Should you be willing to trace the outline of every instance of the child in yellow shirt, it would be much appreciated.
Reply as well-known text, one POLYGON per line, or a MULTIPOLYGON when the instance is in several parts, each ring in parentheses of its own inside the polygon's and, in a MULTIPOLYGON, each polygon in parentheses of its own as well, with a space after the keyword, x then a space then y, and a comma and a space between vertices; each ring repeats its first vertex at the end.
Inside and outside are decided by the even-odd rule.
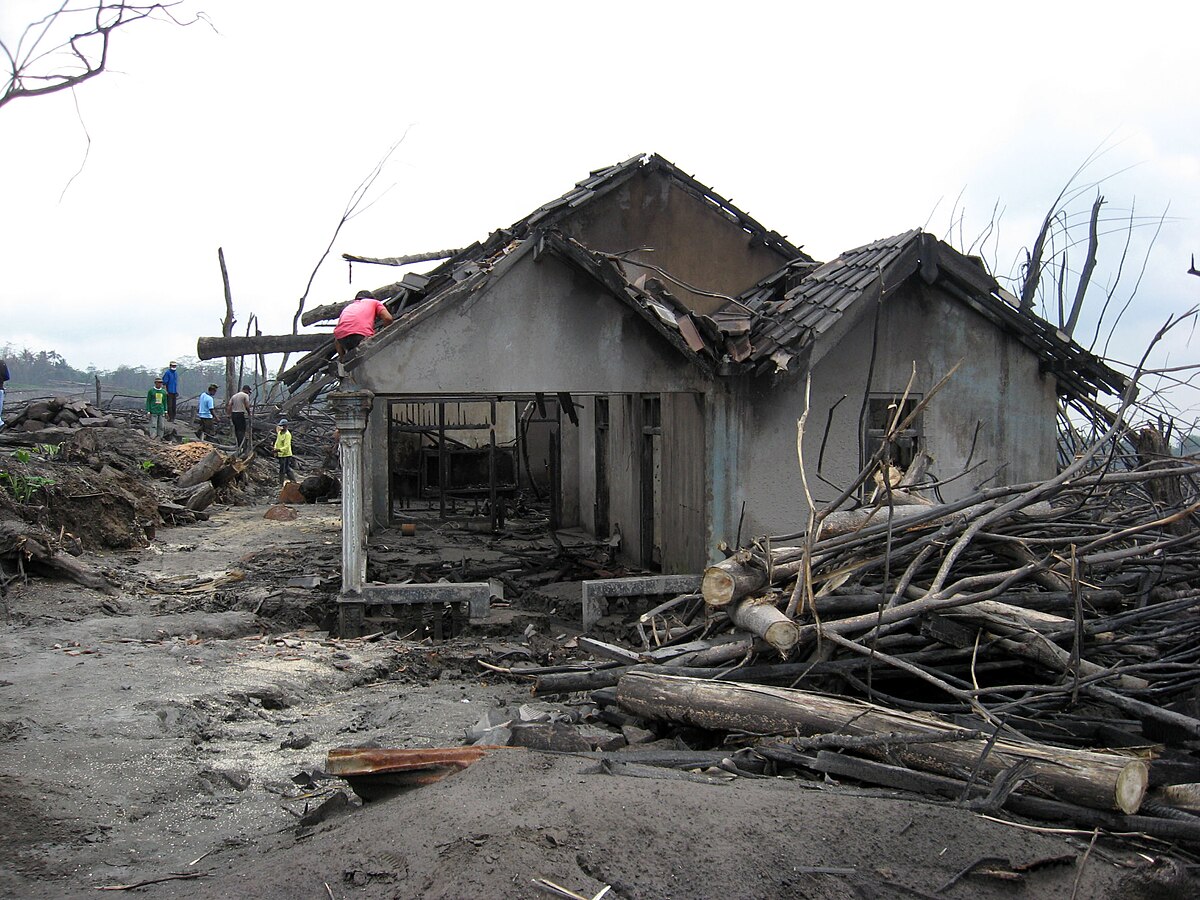
POLYGON ((288 427, 288 421, 285 417, 279 420, 277 428, 277 435, 274 446, 275 453, 279 461, 279 474, 281 483, 291 478, 291 467, 293 455, 292 444, 292 434, 288 427))

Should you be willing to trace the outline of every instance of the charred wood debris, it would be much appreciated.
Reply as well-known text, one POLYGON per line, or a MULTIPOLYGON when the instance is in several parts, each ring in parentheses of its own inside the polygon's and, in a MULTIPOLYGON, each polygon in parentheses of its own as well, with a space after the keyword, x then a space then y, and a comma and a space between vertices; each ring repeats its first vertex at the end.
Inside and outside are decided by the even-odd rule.
POLYGON ((468 744, 527 746, 586 754, 607 774, 638 775, 658 766, 706 778, 789 774, 813 789, 849 782, 943 799, 991 816, 1019 816, 1091 836, 1104 831, 1196 859, 1200 841, 1200 459, 1169 454, 1169 422, 1130 428, 1123 417, 1088 402, 1063 422, 1059 441, 1068 465, 1046 482, 985 487, 957 502, 942 502, 917 479, 873 478, 881 459, 873 460, 834 506, 815 510, 806 531, 752 541, 705 571, 697 592, 646 599, 643 612, 603 618, 604 634, 563 637, 543 653, 497 655, 479 665, 494 676, 527 681, 534 697, 564 701, 569 714, 549 712, 540 704, 491 711, 468 736, 468 744), (875 484, 855 509, 851 498, 875 484))
MULTIPOLYGON (((274 497, 278 489, 273 458, 274 429, 258 427, 250 453, 239 453, 227 426, 211 441, 197 441, 183 414, 176 423, 165 423, 164 439, 151 436, 145 413, 109 404, 103 408, 79 398, 50 396, 6 405, 6 425, 0 432, 0 589, 33 576, 63 578, 110 595, 123 585, 120 573, 88 560, 93 551, 138 549, 147 546, 162 528, 209 519, 212 504, 243 505, 274 497)), ((293 502, 313 502, 338 495, 338 478, 329 472, 334 460, 331 420, 313 409, 293 419, 300 481, 291 486, 293 502)))

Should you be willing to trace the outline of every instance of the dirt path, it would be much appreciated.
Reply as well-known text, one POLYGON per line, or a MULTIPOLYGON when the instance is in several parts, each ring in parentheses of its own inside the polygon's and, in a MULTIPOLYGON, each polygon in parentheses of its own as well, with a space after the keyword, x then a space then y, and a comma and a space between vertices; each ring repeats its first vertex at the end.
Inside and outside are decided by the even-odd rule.
POLYGON ((360 806, 354 800, 338 817, 303 828, 298 818, 345 787, 315 775, 331 746, 453 746, 488 707, 527 701, 523 685, 481 680, 473 661, 487 647, 465 638, 437 646, 400 641, 337 641, 315 628, 268 633, 269 622, 313 622, 314 592, 285 583, 338 553, 338 507, 309 506, 290 524, 264 521, 261 508, 219 510, 211 522, 163 531, 152 549, 103 560, 120 571, 127 588, 114 599, 78 587, 39 580, 8 595, 12 620, 0 640, 0 897, 96 897, 96 889, 185 873, 198 877, 137 888, 142 896, 298 898, 547 897, 532 879, 548 878, 590 898, 609 885, 611 898, 928 897, 981 856, 999 856, 1017 866, 1043 861, 1013 883, 968 875, 941 897, 1072 897, 1090 897, 1141 896, 1117 888, 1138 858, 1127 849, 1100 844, 1087 854, 1089 835, 1051 835, 988 820, 962 809, 788 779, 703 780, 657 769, 650 777, 618 777, 598 772, 590 759, 517 750, 499 751, 459 775, 388 801, 360 806))
MULTIPOLYGON (((460 671, 454 653, 471 647, 458 644, 433 649, 410 644, 333 641, 316 630, 266 635, 251 609, 272 591, 249 576, 229 589, 175 595, 125 594, 113 601, 121 616, 98 610, 105 599, 81 587, 38 581, 9 595, 14 618, 31 624, 7 628, 0 636, 0 823, 0 896, 58 897, 185 866, 214 847, 238 846, 295 824, 307 801, 292 777, 322 764, 329 746, 375 740, 406 746, 457 743, 487 705, 520 693, 513 685, 485 686, 467 679, 438 677, 447 666, 460 671), (213 603, 235 607, 220 611, 170 611, 213 603), (280 749, 288 741, 301 749, 280 749)), ((223 512, 216 521, 163 532, 167 539, 141 554, 134 569, 164 586, 226 578, 248 552, 268 549, 284 553, 338 539, 336 507, 304 507, 297 523, 265 522, 261 508, 223 512)))

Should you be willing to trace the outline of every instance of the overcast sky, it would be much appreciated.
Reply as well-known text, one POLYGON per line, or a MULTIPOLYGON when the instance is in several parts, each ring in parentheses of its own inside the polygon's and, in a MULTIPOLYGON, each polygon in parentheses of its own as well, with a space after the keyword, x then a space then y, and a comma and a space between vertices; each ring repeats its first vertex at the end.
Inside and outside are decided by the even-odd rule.
MULTIPOLYGON (((216 248, 224 247, 239 325, 256 313, 265 333, 289 332, 296 304, 352 192, 391 146, 403 138, 371 194, 375 203, 345 226, 309 292, 310 307, 393 281, 397 270, 355 265, 351 284, 341 252, 383 257, 465 245, 529 213, 597 168, 643 152, 658 152, 818 258, 921 225, 965 248, 987 225, 997 202, 1004 213, 983 254, 1001 275, 1010 273, 1063 184, 1095 149, 1104 150, 1078 183, 1102 182, 1106 218, 1139 217, 1112 309, 1127 301, 1160 216, 1170 208, 1111 353, 1133 358, 1167 317, 1200 301, 1200 279, 1186 274, 1191 253, 1200 251, 1200 80, 1196 58, 1200 4, 1162 3, 741 3, 410 3, 200 0, 185 7, 211 21, 184 28, 144 21, 114 36, 109 72, 71 92, 15 101, 0 109, 0 344, 59 350, 74 366, 156 365, 195 352, 196 336, 219 334, 224 305, 216 248)), ((0 33, 11 43, 46 1, 1 0, 0 33)), ((1112 279, 1125 239, 1113 220, 1101 247, 1100 287, 1112 279)), ((1166 341, 1158 361, 1181 366, 1199 356, 1188 328, 1166 341)), ((1085 191, 1074 208, 1085 213, 1095 191, 1085 191)))

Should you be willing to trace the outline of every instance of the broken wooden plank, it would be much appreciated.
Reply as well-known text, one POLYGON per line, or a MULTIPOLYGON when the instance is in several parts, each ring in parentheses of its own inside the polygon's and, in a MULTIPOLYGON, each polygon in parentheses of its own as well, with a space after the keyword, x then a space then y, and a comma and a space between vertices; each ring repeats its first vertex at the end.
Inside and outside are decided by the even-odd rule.
POLYGON ((491 748, 476 746, 404 749, 382 748, 335 748, 328 751, 326 769, 327 774, 345 777, 355 775, 379 774, 447 767, 454 769, 463 769, 484 757, 491 748))

